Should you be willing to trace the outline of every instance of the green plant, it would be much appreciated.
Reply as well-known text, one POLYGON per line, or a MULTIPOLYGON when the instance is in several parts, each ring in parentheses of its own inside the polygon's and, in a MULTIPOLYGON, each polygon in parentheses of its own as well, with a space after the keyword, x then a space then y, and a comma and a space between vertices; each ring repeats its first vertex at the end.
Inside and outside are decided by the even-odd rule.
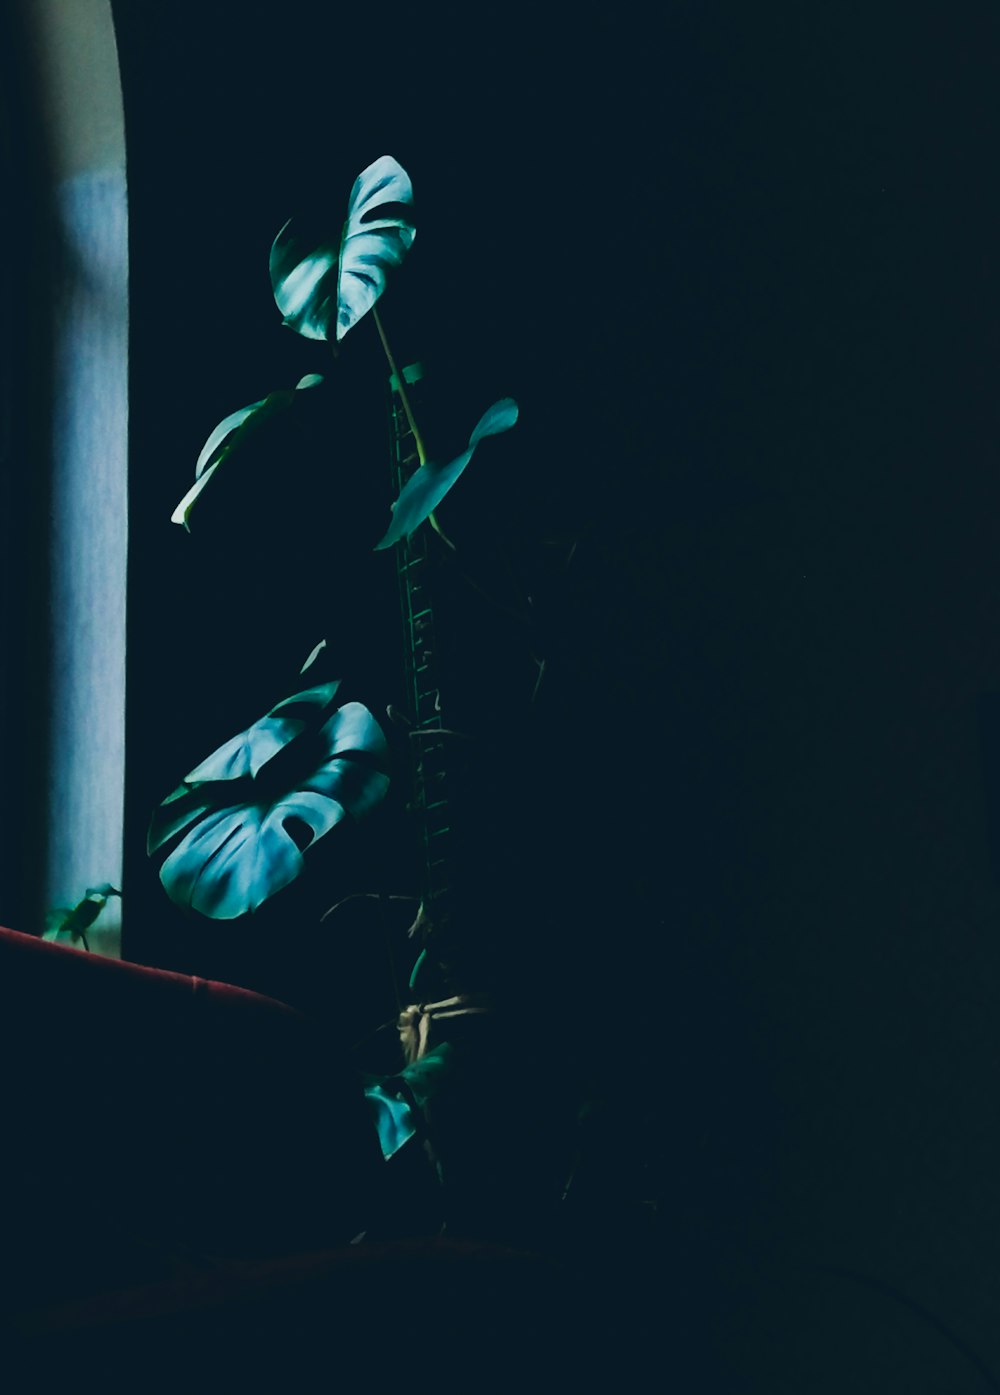
MULTIPOLYGON (((514 1096, 529 1095, 526 1065, 507 1067, 491 1026, 492 999, 467 983, 481 972, 464 970, 448 902, 446 839, 450 817, 441 784, 445 738, 461 737, 443 720, 437 679, 428 677, 436 641, 428 642, 429 589, 410 575, 432 546, 450 560, 455 551, 436 514, 486 439, 507 433, 518 420, 518 404, 506 396, 486 408, 457 454, 430 455, 408 389, 421 374, 414 364, 400 372, 377 304, 414 242, 413 193, 408 175, 394 159, 384 155, 357 176, 340 232, 284 224, 269 253, 271 286, 285 325, 308 340, 329 342, 336 362, 345 338, 369 315, 386 360, 395 398, 391 410, 396 493, 388 526, 371 553, 397 552, 407 652, 407 743, 412 749, 413 787, 409 808, 420 812, 426 857, 424 891, 409 933, 419 951, 409 982, 411 1001, 397 1021, 406 1064, 394 1074, 367 1077, 365 1093, 386 1160, 417 1139, 406 1155, 429 1155, 436 1179, 443 1182, 439 1143, 489 1173, 502 1115, 512 1114, 514 1096), (473 1145, 452 1146, 469 1119, 473 1145), (468 1042, 475 1042, 477 1064, 469 1068, 468 1042)), ((358 702, 335 706, 339 680, 288 697, 194 768, 154 812, 147 851, 161 858, 160 880, 175 904, 215 920, 233 920, 254 912, 301 875, 311 846, 347 819, 363 818, 385 797, 389 782, 387 741, 371 713, 358 702)), ((275 417, 295 413, 322 377, 310 373, 294 389, 276 391, 226 416, 211 432, 197 460, 194 483, 171 516, 189 531, 200 498, 222 478, 238 486, 241 451, 275 417)), ((326 645, 322 640, 302 668, 305 673, 326 645)), ((483 596, 483 589, 459 568, 459 575, 483 596)), ((535 694, 545 661, 532 676, 535 694)))
MULTIPOLYGON (((149 855, 166 854, 159 875, 172 900, 213 919, 232 919, 253 911, 300 875, 306 849, 348 815, 361 818, 383 798, 388 785, 386 741, 372 715, 355 702, 328 715, 337 683, 290 697, 192 771, 154 813, 148 836, 149 855)), ((390 525, 372 550, 385 551, 427 523, 444 536, 434 512, 467 467, 482 439, 508 431, 517 420, 518 407, 509 397, 493 404, 478 421, 463 452, 441 464, 428 457, 403 376, 399 371, 376 305, 415 240, 410 176, 391 156, 382 156, 362 171, 354 183, 340 230, 303 228, 290 219, 275 237, 268 260, 273 294, 284 324, 307 339, 329 342, 334 350, 370 312, 402 405, 420 464, 393 501, 390 525)), ((268 420, 294 410, 303 393, 324 380, 310 373, 291 390, 278 390, 226 416, 210 434, 196 462, 195 481, 171 517, 189 530, 196 503, 213 481, 232 470, 241 450, 268 420)))
POLYGON ((159 876, 172 901, 215 919, 233 919, 253 911, 300 875, 305 850, 347 817, 361 818, 381 801, 388 787, 386 739, 371 713, 357 701, 332 708, 339 682, 310 688, 279 703, 247 730, 230 740, 190 772, 154 814, 148 837, 150 854, 172 845, 159 876))
POLYGON ((121 892, 107 882, 87 889, 83 898, 71 908, 55 908, 47 914, 42 939, 67 944, 75 946, 79 941, 88 952, 90 948, 86 933, 94 924, 104 909, 110 897, 121 897, 121 892))
MULTIPOLYGON (((382 156, 358 175, 350 195, 346 217, 338 236, 327 228, 299 230, 292 219, 282 227, 271 248, 269 264, 273 294, 286 326, 306 338, 338 345, 370 311, 390 370, 397 385, 422 468, 392 507, 394 518, 377 548, 386 548, 412 533, 428 518, 435 525, 434 510, 458 479, 482 438, 509 430, 517 421, 517 404, 506 398, 490 407, 473 430, 467 450, 443 465, 428 459, 424 439, 414 415, 404 376, 400 375, 377 305, 390 276, 402 263, 415 238, 412 185, 408 175, 391 156, 382 156)), ((295 406, 296 390, 280 390, 227 416, 211 433, 196 463, 196 482, 180 502, 171 518, 188 528, 196 500, 220 467, 232 459, 251 434, 271 417, 295 406)), ((299 390, 322 383, 322 375, 310 374, 296 385, 299 390)))

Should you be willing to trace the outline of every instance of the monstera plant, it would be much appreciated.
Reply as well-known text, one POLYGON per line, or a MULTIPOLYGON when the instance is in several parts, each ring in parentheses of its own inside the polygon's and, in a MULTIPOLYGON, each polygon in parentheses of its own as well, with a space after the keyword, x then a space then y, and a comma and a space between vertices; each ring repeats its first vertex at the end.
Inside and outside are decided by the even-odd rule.
MULTIPOLYGON (((160 881, 176 905, 215 920, 233 920, 252 914, 296 879, 309 861, 309 849, 346 820, 362 819, 385 797, 389 781, 387 740, 371 712, 356 701, 337 706, 338 681, 307 688, 287 698, 192 769, 153 814, 147 851, 160 860, 160 881)), ((518 419, 518 405, 507 396, 491 404, 474 425, 458 453, 429 454, 407 390, 408 372, 398 371, 378 302, 406 259, 415 239, 412 181, 396 160, 385 154, 361 172, 351 190, 342 224, 313 227, 292 219, 280 229, 270 250, 270 285, 284 324, 305 339, 329 344, 335 373, 345 340, 368 318, 380 342, 408 429, 402 432, 394 404, 392 416, 398 490, 383 537, 371 539, 371 566, 383 567, 386 552, 429 525, 450 546, 435 513, 486 439, 508 432, 518 419), (400 442, 412 436, 414 450, 401 462, 400 442)), ((416 1014, 406 1067, 390 1076, 368 1078, 365 1091, 386 1160, 408 1146, 409 1155, 430 1150, 438 1180, 445 1174, 433 1135, 449 1112, 449 1100, 480 1077, 456 1064, 462 1053, 447 1040, 431 1043, 430 1023, 485 1022, 491 1009, 483 996, 453 982, 452 939, 433 939, 434 916, 422 904, 409 936, 420 934, 423 944, 410 984, 421 1001, 403 1014, 416 1014), (428 981, 448 985, 447 992, 426 992, 428 981)), ((315 373, 227 414, 211 432, 196 462, 194 482, 173 513, 173 521, 189 529, 200 499, 207 489, 239 487, 242 450, 251 440, 267 441, 276 417, 296 414, 324 380, 315 373)), ((410 744, 460 735, 443 724, 439 689, 410 684, 413 722, 402 713, 410 744)), ((410 669, 416 671, 416 620, 429 614, 429 585, 420 591, 420 616, 414 614, 407 573, 419 543, 399 553, 401 588, 409 604, 410 669)), ((331 507, 330 552, 350 526, 349 510, 331 507)), ((425 787, 406 808, 427 813, 446 804, 440 785, 429 804, 425 787)), ((330 467, 325 449, 314 465, 322 479, 330 467)), ((449 831, 443 826, 423 836, 430 866, 430 838, 449 831)), ((268 565, 265 548, 254 554, 252 565, 268 565)), ((429 662, 434 647, 426 644, 420 656, 429 662)), ((337 469, 350 470, 351 461, 340 458, 337 469)), ((326 491, 325 504, 337 500, 334 490, 326 491)), ((281 493, 298 506, 293 490, 281 493)), ((320 644, 302 670, 315 661, 320 644)))
MULTIPOLYGON (((376 547, 383 550, 415 531, 426 519, 435 524, 434 510, 462 474, 481 438, 506 432, 517 421, 518 407, 509 397, 492 405, 474 428, 467 449, 443 464, 430 460, 405 385, 405 376, 399 374, 377 303, 414 242, 413 191, 409 176, 392 156, 383 155, 359 174, 350 193, 345 221, 339 229, 301 228, 291 219, 278 232, 270 252, 269 269, 274 298, 285 325, 307 339, 330 342, 335 348, 370 311, 415 442, 421 468, 395 503, 389 528, 376 547)), ((174 511, 172 520, 188 528, 195 502, 222 466, 229 462, 256 429, 273 416, 296 406, 298 391, 283 389, 226 416, 211 433, 197 461, 195 482, 174 511)), ((322 375, 309 374, 296 385, 298 390, 322 383, 322 375)))
POLYGON ((253 911, 300 875, 305 850, 349 816, 358 820, 380 803, 388 788, 386 739, 371 713, 359 702, 333 707, 338 681, 308 689, 282 701, 245 731, 230 740, 192 770, 155 811, 147 840, 151 856, 170 846, 159 876, 171 900, 214 919, 233 919, 253 911))
MULTIPOLYGON (((159 878, 174 902, 216 919, 232 919, 253 911, 300 874, 305 849, 347 816, 360 817, 384 796, 387 784, 385 739, 372 715, 354 702, 332 712, 336 683, 294 695, 197 766, 155 812, 149 836, 150 855, 166 852, 159 878)), ((284 324, 308 340, 329 341, 336 356, 343 340, 370 312, 415 443, 419 464, 392 505, 389 527, 372 551, 385 551, 427 522, 441 532, 434 512, 467 467, 482 439, 508 431, 518 419, 518 405, 508 397, 493 404, 477 422, 462 453, 441 463, 429 458, 407 394, 405 374, 399 374, 377 303, 414 242, 413 191, 409 176, 394 158, 385 154, 362 171, 353 184, 342 226, 309 228, 289 219, 273 240, 269 264, 272 291, 284 324)), ((197 501, 215 479, 229 474, 243 446, 277 415, 293 412, 305 393, 324 382, 320 374, 309 374, 292 389, 280 389, 226 416, 211 432, 196 462, 195 480, 171 518, 188 529, 197 501)))

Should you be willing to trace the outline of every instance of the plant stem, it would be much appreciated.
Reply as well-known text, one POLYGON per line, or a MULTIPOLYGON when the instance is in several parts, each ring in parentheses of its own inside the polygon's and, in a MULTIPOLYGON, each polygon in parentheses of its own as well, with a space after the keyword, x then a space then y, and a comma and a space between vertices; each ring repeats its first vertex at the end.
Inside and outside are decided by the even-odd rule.
POLYGON ((421 435, 415 421, 402 374, 397 367, 376 305, 372 307, 372 312, 377 330, 392 374, 394 378, 406 418, 417 450, 419 463, 423 465, 426 461, 426 455, 421 435))
POLYGON ((444 544, 453 552, 457 551, 457 547, 444 531, 438 519, 435 511, 431 511, 427 520, 444 544))
MULTIPOLYGON (((419 464, 423 466, 426 462, 426 453, 421 435, 416 423, 406 389, 404 377, 397 367, 377 307, 373 305, 372 312, 374 320, 391 372, 396 383, 402 405, 417 451, 419 464)), ((444 531, 434 511, 428 515, 428 522, 446 546, 452 551, 457 550, 455 545, 444 531)))

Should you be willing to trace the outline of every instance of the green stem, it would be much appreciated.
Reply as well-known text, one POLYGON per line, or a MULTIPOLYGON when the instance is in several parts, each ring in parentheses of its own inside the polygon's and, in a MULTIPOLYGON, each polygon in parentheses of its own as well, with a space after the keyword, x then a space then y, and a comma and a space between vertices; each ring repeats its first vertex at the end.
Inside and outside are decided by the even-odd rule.
POLYGON ((453 552, 457 551, 457 547, 444 531, 438 519, 435 511, 431 511, 427 520, 433 529, 441 539, 444 544, 453 552))
MULTIPOLYGON (((426 453, 421 435, 416 423, 406 389, 404 377, 397 367, 377 307, 373 305, 372 312, 375 324, 392 374, 398 390, 401 402, 417 450, 419 465, 426 464, 426 453)), ((451 551, 457 551, 456 546, 444 531, 437 517, 436 512, 432 511, 428 517, 429 524, 451 551)))
POLYGON ((402 374, 397 367, 376 305, 372 307, 372 311, 376 327, 392 374, 395 381, 406 418, 417 450, 419 463, 423 465, 426 461, 426 455, 422 439, 414 418, 402 374))

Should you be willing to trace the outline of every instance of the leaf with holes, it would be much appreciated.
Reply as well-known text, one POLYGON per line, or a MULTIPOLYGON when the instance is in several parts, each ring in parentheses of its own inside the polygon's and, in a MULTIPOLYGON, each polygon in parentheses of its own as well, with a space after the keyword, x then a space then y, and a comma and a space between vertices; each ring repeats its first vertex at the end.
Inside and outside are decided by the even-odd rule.
POLYGON ((190 531, 189 520, 192 509, 203 491, 220 467, 269 419, 289 409, 296 401, 296 391, 316 386, 323 381, 322 375, 310 374, 301 379, 294 390, 280 390, 270 393, 266 398, 240 409, 223 419, 209 436, 197 460, 195 469, 196 481, 177 506, 171 516, 171 521, 180 524, 190 531))
POLYGON ((174 843, 160 870, 160 878, 171 900, 213 919, 234 919, 255 910, 298 877, 303 868, 303 852, 348 816, 358 820, 378 805, 388 789, 388 745, 376 720, 361 703, 352 702, 330 711, 339 682, 312 687, 284 701, 192 770, 153 815, 146 846, 151 855, 174 843))
POLYGON ((301 230, 290 219, 275 237, 270 256, 270 272, 274 298, 286 324, 308 339, 327 340, 333 330, 338 343, 373 306, 386 287, 387 273, 401 264, 416 235, 412 219, 413 189, 407 173, 391 156, 382 156, 358 175, 350 196, 347 218, 339 235, 301 230))
POLYGON ((447 464, 439 465, 429 461, 419 467, 407 482, 392 506, 392 520, 386 533, 376 546, 375 550, 386 549, 409 535, 426 520, 453 486, 471 460, 477 446, 485 437, 500 434, 510 429, 518 420, 518 408, 513 399, 505 398, 492 405, 482 417, 470 436, 467 449, 447 464))

